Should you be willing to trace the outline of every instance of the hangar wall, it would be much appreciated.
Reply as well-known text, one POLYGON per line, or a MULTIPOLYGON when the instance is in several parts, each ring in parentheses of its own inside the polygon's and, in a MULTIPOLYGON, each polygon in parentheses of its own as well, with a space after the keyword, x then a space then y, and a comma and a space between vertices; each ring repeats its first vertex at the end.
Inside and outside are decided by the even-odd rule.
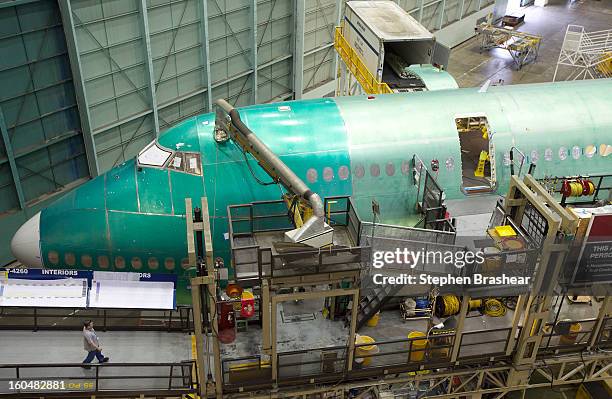
MULTIPOLYGON (((10 262, 9 241, 18 226, 64 192, 132 157, 160 131, 192 115, 210 111, 213 99, 223 97, 236 106, 322 95, 335 90, 336 57, 333 47, 333 27, 339 23, 344 0, 14 0, 0 3, 0 169, 0 266, 10 262)), ((398 0, 399 4, 432 31, 440 30, 492 4, 493 0, 398 0)))

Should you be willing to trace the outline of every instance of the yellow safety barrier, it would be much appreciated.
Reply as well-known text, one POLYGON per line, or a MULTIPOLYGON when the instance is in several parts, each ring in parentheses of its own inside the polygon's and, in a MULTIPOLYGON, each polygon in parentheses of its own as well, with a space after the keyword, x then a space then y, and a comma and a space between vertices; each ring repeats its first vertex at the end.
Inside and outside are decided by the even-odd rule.
POLYGON ((478 164, 476 169, 474 172, 474 176, 477 177, 484 177, 485 162, 489 160, 488 152, 486 151, 481 151, 479 158, 478 164))
POLYGON ((392 94, 393 92, 389 86, 386 83, 378 81, 367 68, 353 48, 350 45, 343 35, 342 26, 335 27, 335 34, 334 47, 350 71, 356 78, 359 83, 367 94, 392 94))

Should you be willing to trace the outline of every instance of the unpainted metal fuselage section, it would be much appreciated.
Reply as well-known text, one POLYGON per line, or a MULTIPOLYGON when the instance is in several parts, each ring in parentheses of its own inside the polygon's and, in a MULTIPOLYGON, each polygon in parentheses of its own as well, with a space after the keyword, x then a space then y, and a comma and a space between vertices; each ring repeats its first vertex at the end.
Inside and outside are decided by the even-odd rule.
MULTIPOLYGON (((612 145, 612 79, 574 82, 491 87, 484 93, 474 88, 367 97, 343 97, 257 105, 239 109, 242 120, 320 197, 351 195, 362 218, 371 218, 371 200, 376 199, 380 205, 382 223, 413 224, 417 188, 413 185, 411 160, 416 153, 427 167, 432 160, 439 160, 437 180, 449 199, 463 198, 460 143, 455 119, 470 116, 486 117, 494 145, 498 187, 491 195, 504 194, 509 180, 508 151, 515 146, 537 163, 536 176, 584 174, 612 171, 612 157, 599 152, 600 144, 612 145), (599 151, 586 153, 588 146, 595 146, 599 151)), ((186 269, 185 198, 190 197, 196 205, 203 195, 208 199, 214 254, 230 264, 227 215, 227 205, 280 199, 279 187, 258 185, 247 167, 241 150, 231 141, 220 144, 214 141, 214 113, 189 118, 161 134, 156 144, 172 155, 152 154, 165 161, 162 166, 146 166, 132 159, 74 190, 41 212, 30 224, 40 230, 38 247, 19 247, 19 231, 11 244, 15 255, 27 264, 39 263, 45 267, 163 273, 177 273, 185 285, 188 275, 186 269), (185 171, 185 163, 191 163, 190 173, 185 171)), ((252 158, 251 167, 260 180, 270 180, 252 158)))

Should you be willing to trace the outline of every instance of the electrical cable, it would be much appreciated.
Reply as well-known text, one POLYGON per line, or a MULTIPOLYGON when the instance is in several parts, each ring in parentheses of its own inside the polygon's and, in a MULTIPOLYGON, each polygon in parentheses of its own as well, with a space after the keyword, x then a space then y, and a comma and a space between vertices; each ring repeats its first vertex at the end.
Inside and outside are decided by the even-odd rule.
POLYGON ((494 298, 490 298, 485 300, 484 307, 484 314, 491 317, 503 317, 506 313, 506 308, 503 303, 499 300, 494 298))
POLYGON ((235 144, 241 152, 244 158, 246 164, 252 176, 256 181, 257 183, 261 185, 266 186, 279 183, 277 181, 273 179, 273 180, 269 182, 265 182, 258 178, 255 174, 251 166, 245 151, 237 144, 235 142, 235 144))
POLYGON ((448 317, 459 313, 460 309, 460 301, 458 296, 451 294, 441 296, 441 302, 436 301, 436 305, 435 310, 438 317, 448 317))
POLYGON ((288 208, 287 214, 290 221, 294 228, 298 228, 298 227, 295 222, 295 212, 299 212, 298 207, 298 198, 296 195, 292 200, 288 208))
POLYGON ((470 299, 468 309, 469 307, 469 311, 481 309, 483 305, 482 299, 470 299))
POLYGON ((500 299, 506 308, 514 311, 516 309, 517 301, 517 297, 504 297, 500 299))

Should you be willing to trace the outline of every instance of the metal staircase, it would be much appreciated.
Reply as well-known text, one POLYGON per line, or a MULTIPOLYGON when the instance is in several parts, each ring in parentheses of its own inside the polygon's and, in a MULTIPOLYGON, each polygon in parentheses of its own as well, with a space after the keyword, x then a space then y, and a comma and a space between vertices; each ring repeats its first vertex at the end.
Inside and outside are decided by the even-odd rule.
POLYGON ((585 32, 584 27, 576 25, 568 25, 553 77, 553 81, 557 81, 560 69, 565 69, 565 78, 559 78, 559 80, 570 80, 604 78, 608 78, 612 77, 612 29, 593 32, 585 32))
MULTIPOLYGON (((402 285, 388 285, 382 286, 371 283, 369 286, 361 291, 368 293, 361 296, 359 305, 358 306, 358 312, 356 326, 356 332, 371 318, 396 294, 401 290, 402 285)), ((346 317, 346 322, 350 321, 351 315, 349 311, 346 317)))

